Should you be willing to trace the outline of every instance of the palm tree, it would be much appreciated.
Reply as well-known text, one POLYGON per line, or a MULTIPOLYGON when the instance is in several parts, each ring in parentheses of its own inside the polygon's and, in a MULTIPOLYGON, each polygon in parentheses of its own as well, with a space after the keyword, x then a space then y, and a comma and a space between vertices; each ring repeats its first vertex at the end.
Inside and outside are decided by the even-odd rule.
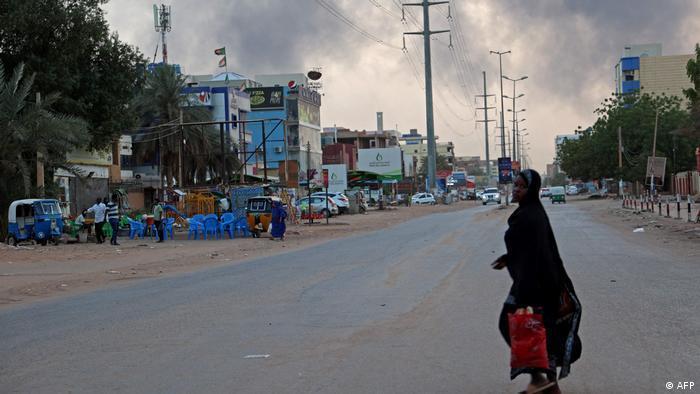
MULTIPOLYGON (((50 176, 57 167, 75 171, 66 161, 66 153, 87 144, 89 140, 86 122, 78 118, 53 112, 49 109, 60 98, 58 93, 49 94, 36 102, 27 101, 33 87, 34 75, 24 77, 24 64, 18 64, 10 77, 6 77, 4 67, 0 62, 0 132, 2 136, 0 147, 0 210, 1 224, 4 220, 4 214, 11 200, 20 197, 31 197, 34 190, 31 179, 36 175, 35 171, 38 158, 42 160, 47 172, 50 176)), ((2 225, 2 232, 7 227, 2 225)))
MULTIPOLYGON (((182 129, 178 126, 181 114, 183 123, 212 121, 211 112, 204 107, 195 105, 182 91, 186 84, 184 76, 177 74, 172 66, 157 67, 147 76, 144 89, 136 98, 134 103, 141 116, 143 126, 149 129, 137 133, 134 139, 136 155, 153 157, 160 152, 161 160, 161 179, 165 177, 167 186, 171 186, 171 182, 178 172, 180 144, 184 140, 183 156, 184 180, 179 180, 179 184, 204 183, 208 177, 213 178, 220 175, 221 169, 218 163, 222 161, 218 132, 213 126, 189 126, 182 129)), ((234 154, 227 155, 228 168, 233 168, 238 161, 234 154)))

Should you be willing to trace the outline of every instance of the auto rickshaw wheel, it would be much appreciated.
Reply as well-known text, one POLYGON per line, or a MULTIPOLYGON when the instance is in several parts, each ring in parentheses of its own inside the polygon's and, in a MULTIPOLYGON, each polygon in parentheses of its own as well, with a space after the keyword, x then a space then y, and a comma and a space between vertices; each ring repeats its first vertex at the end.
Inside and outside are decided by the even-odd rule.
POLYGON ((47 239, 43 239, 38 241, 40 245, 45 246, 47 245, 48 241, 47 239))
POLYGON ((11 235, 8 235, 6 239, 6 242, 8 245, 15 246, 17 245, 17 241, 15 237, 11 235))

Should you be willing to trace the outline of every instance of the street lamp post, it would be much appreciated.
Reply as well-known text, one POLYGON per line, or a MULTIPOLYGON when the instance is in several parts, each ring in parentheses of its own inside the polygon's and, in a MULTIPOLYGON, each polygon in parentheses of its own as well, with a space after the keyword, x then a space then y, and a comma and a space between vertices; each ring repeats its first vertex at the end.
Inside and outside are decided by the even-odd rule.
POLYGON ((521 95, 516 97, 516 82, 524 80, 528 78, 528 76, 523 76, 519 78, 515 79, 510 78, 506 76, 502 76, 502 78, 513 82, 513 97, 512 95, 513 105, 512 112, 514 112, 513 117, 513 141, 512 152, 513 160, 518 160, 517 153, 517 141, 516 137, 517 133, 516 125, 515 104, 515 99, 523 96, 521 95))
POLYGON ((519 133, 519 124, 527 119, 517 119, 517 113, 527 111, 524 109, 514 111, 510 109, 507 111, 513 113, 513 125, 512 129, 514 138, 513 139, 513 152, 514 160, 520 160, 519 151, 517 148, 517 144, 519 143, 519 139, 517 137, 519 133))
POLYGON ((499 57, 500 84, 501 98, 501 157, 506 157, 505 142, 505 135, 504 114, 503 91, 503 84, 502 79, 503 81, 502 64, 502 55, 507 54, 512 52, 510 51, 506 51, 502 52, 498 51, 490 51, 490 54, 497 54, 499 57))

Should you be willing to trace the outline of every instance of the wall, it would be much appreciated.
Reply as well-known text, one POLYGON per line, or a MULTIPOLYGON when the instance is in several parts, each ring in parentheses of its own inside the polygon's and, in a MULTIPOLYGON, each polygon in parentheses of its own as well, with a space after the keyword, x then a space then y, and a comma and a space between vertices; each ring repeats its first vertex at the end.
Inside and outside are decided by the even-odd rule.
POLYGON ((676 55, 674 56, 644 57, 640 59, 640 86, 643 93, 659 95, 663 93, 668 96, 676 96, 683 99, 686 103, 682 90, 693 87, 692 83, 687 75, 686 68, 687 62, 695 56, 691 55, 676 55))
POLYGON ((76 216, 84 209, 91 207, 95 202, 96 198, 103 198, 109 196, 108 179, 98 179, 92 178, 82 179, 75 177, 73 177, 69 179, 69 185, 71 198, 70 213, 72 216, 76 216))

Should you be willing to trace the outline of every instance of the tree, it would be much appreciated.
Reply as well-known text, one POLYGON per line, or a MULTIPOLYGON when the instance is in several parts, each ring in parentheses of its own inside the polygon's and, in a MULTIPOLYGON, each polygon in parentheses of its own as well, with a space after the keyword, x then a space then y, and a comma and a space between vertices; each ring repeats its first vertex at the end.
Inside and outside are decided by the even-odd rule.
MULTIPOLYGON (((186 142, 183 151, 184 178, 183 183, 206 183, 208 178, 223 177, 221 170, 222 157, 218 130, 210 126, 189 126, 182 129, 177 125, 180 121, 180 115, 182 111, 183 123, 212 121, 211 112, 204 107, 196 105, 190 101, 187 95, 182 94, 182 90, 186 85, 184 76, 177 74, 174 67, 165 65, 156 68, 147 76, 144 88, 134 101, 134 107, 140 115, 142 127, 147 128, 134 135, 135 155, 154 163, 160 159, 155 156, 160 154, 161 162, 161 177, 165 177, 167 186, 171 186, 171 181, 178 174, 180 145, 183 138, 186 142)), ((236 172, 240 164, 236 155, 230 153, 226 154, 227 171, 236 172)))
POLYGON ((43 93, 58 92, 60 96, 53 106, 56 111, 85 119, 88 123, 90 134, 85 142, 90 148, 103 149, 119 137, 123 130, 133 127, 137 119, 128 104, 143 82, 146 61, 137 49, 120 41, 116 34, 110 34, 101 6, 108 0, 44 0, 38 1, 4 0, 0 9, 0 60, 9 70, 24 62, 26 74, 35 74, 34 91, 43 93))
MULTIPOLYGON (((436 154, 436 171, 447 170, 452 170, 452 165, 448 161, 447 156, 436 154)), ((428 169, 427 168, 427 156, 421 158, 421 161, 418 173, 423 176, 427 176, 428 169)))
POLYGON ((656 156, 670 158, 670 164, 666 167, 669 174, 677 168, 683 168, 692 162, 694 145, 689 138, 676 136, 674 132, 688 122, 688 113, 680 108, 681 101, 678 97, 656 96, 645 94, 632 94, 623 96, 606 98, 595 112, 599 118, 589 130, 577 130, 580 139, 567 141, 561 146, 558 157, 562 170, 571 177, 587 180, 609 177, 622 178, 628 180, 645 181, 647 157, 652 156, 653 139, 656 111, 659 110, 659 124, 656 145, 656 156), (622 168, 618 167, 618 127, 622 128, 623 162, 622 168))
MULTIPOLYGON (((4 66, 0 62, 0 132, 2 137, 0 147, 0 212, 5 213, 11 201, 20 197, 32 197, 35 191, 32 180, 36 175, 37 154, 41 154, 50 183, 51 175, 56 168, 72 169, 66 163, 66 153, 82 145, 88 137, 86 122, 73 116, 60 114, 51 110, 52 106, 61 98, 58 94, 50 94, 42 98, 39 103, 29 101, 34 81, 34 76, 25 77, 23 63, 16 66, 11 76, 6 79, 4 66)), ((1 232, 5 232, 4 215, 0 215, 1 232)))
POLYGON ((690 59, 687 64, 686 68, 687 74, 693 84, 693 88, 685 89, 683 91, 684 95, 688 98, 689 102, 688 107, 690 114, 690 118, 689 125, 677 134, 700 138, 700 45, 696 43, 695 50, 695 59, 690 59))

